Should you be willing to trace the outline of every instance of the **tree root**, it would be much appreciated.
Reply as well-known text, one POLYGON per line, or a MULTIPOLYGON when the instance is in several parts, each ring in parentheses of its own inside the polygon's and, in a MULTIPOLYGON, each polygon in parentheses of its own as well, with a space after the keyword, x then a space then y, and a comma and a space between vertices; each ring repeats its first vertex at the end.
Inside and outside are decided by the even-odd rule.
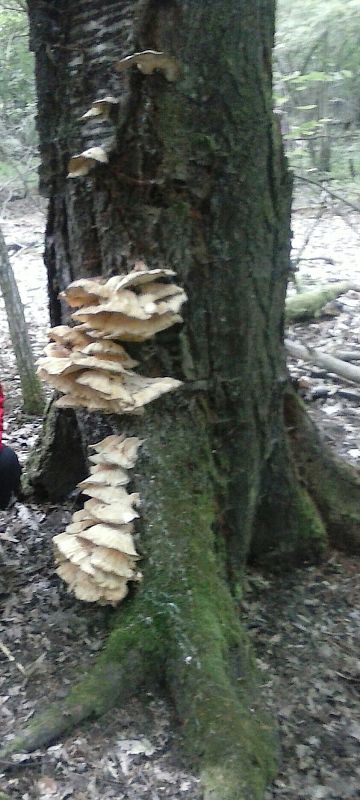
MULTIPOLYGON (((48 745, 70 731, 78 724, 89 718, 95 718, 102 715, 116 703, 124 701, 139 688, 140 679, 137 654, 133 652, 119 663, 105 663, 102 657, 93 671, 73 688, 61 704, 55 703, 36 715, 23 730, 0 751, 0 761, 2 768, 13 767, 14 763, 11 759, 11 755, 15 753, 28 753, 48 745)), ((144 680, 143 671, 140 680, 144 680)))
POLYGON ((193 598, 195 613, 186 656, 180 642, 175 642, 174 660, 168 662, 168 681, 172 698, 181 721, 185 750, 191 763, 199 770, 205 798, 213 800, 250 800, 262 798, 266 786, 276 772, 277 737, 272 724, 261 707, 263 700, 259 695, 258 675, 250 645, 244 632, 229 605, 215 608, 209 600, 200 594, 193 598))
POLYGON ((97 663, 85 677, 75 684, 62 702, 53 704, 36 714, 26 727, 0 751, 0 761, 5 762, 13 753, 30 752, 47 745, 72 730, 73 727, 89 718, 97 718, 116 705, 126 701, 139 690, 152 670, 151 652, 156 646, 154 642, 148 642, 144 632, 146 628, 146 620, 134 618, 132 603, 123 611, 119 622, 110 635, 97 663))
POLYGON ((285 419, 287 424, 294 457, 302 480, 320 512, 325 524, 330 542, 334 547, 355 554, 360 553, 360 475, 359 470, 334 455, 324 443, 314 424, 308 415, 302 402, 295 392, 289 389, 285 397, 285 419))
POLYGON ((279 437, 275 444, 270 458, 266 465, 262 486, 262 500, 258 509, 251 546, 250 560, 273 571, 284 571, 308 562, 317 563, 321 559, 328 545, 327 531, 315 503, 306 489, 300 482, 289 443, 279 437))
POLYGON ((142 449, 143 459, 151 464, 151 482, 139 476, 137 485, 143 500, 142 517, 144 529, 142 538, 144 579, 135 593, 115 615, 114 627, 96 666, 89 676, 75 686, 63 703, 39 715, 0 755, 2 759, 17 751, 32 750, 47 744, 86 718, 97 716, 143 687, 166 686, 179 720, 185 750, 193 767, 202 777, 206 799, 213 800, 261 800, 266 785, 275 774, 277 754, 277 737, 261 706, 258 674, 249 639, 240 624, 236 607, 227 584, 223 557, 216 551, 214 527, 216 515, 213 457, 201 415, 189 436, 189 421, 186 415, 183 423, 163 418, 161 428, 156 419, 152 430, 147 419, 148 438, 142 449), (172 448, 164 446, 170 440, 172 448))
POLYGON ((249 642, 237 619, 231 599, 223 582, 217 578, 210 596, 200 588, 189 597, 185 608, 180 606, 181 600, 169 603, 160 598, 163 608, 145 619, 141 611, 144 601, 140 593, 131 603, 131 617, 126 613, 118 616, 122 623, 116 625, 94 670, 73 688, 61 705, 55 704, 34 718, 27 727, 0 752, 0 762, 3 770, 15 767, 10 755, 20 752, 30 752, 50 744, 85 719, 98 717, 114 706, 125 701, 142 687, 165 679, 182 727, 184 745, 194 768, 199 770, 204 789, 204 798, 211 800, 259 800, 276 770, 277 739, 271 723, 262 710, 258 689, 259 678, 249 642), (128 648, 132 641, 143 644, 137 650, 128 648))

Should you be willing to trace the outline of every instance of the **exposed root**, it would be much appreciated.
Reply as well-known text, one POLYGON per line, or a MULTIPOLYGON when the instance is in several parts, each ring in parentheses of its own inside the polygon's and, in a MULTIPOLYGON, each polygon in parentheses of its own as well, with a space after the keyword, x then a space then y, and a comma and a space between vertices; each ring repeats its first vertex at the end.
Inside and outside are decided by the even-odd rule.
POLYGON ((302 480, 320 512, 326 526, 330 542, 335 547, 354 554, 360 553, 360 474, 359 470, 334 455, 326 446, 298 396, 290 389, 285 396, 285 417, 296 463, 302 480))
POLYGON ((328 543, 327 531, 314 501, 305 487, 301 484, 289 443, 283 434, 275 445, 270 459, 266 466, 263 479, 262 489, 263 499, 258 509, 251 547, 251 560, 273 570, 285 570, 309 562, 318 562, 326 550, 328 543))
POLYGON ((259 678, 248 639, 235 616, 231 605, 223 596, 220 606, 218 590, 215 603, 199 593, 193 598, 193 617, 189 621, 187 649, 184 653, 182 640, 174 642, 175 660, 170 659, 168 666, 168 679, 177 712, 182 724, 185 749, 190 761, 200 772, 205 798, 213 800, 260 800, 268 783, 276 774, 277 739, 272 722, 267 717, 262 708, 263 699, 259 695, 259 678))
POLYGON ((55 703, 36 715, 23 730, 0 751, 0 762, 3 769, 13 766, 11 755, 15 753, 27 753, 48 745, 70 731, 78 724, 89 718, 95 718, 103 714, 119 702, 125 701, 138 690, 145 677, 144 662, 139 650, 132 650, 117 663, 104 661, 106 650, 93 671, 86 676, 84 680, 75 685, 69 694, 61 703, 55 703))

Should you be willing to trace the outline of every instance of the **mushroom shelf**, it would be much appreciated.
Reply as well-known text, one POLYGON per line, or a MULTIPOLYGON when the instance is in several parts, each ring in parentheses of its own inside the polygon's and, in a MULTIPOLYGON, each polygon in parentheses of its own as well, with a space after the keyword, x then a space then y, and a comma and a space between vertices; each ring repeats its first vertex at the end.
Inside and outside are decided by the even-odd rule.
POLYGON ((95 455, 89 456, 92 463, 89 477, 77 485, 90 499, 86 501, 83 509, 74 513, 71 522, 62 533, 55 536, 53 540, 57 565, 56 572, 69 586, 77 598, 84 601, 115 605, 125 598, 128 592, 128 580, 139 581, 142 575, 137 570, 137 563, 139 556, 136 550, 133 537, 135 519, 139 517, 137 509, 140 499, 137 493, 129 494, 125 488, 130 479, 128 472, 135 465, 138 449, 142 442, 138 438, 112 435, 94 445, 95 455))
POLYGON ((145 270, 134 271, 122 276, 115 276, 105 281, 98 279, 81 279, 70 284, 60 296, 72 308, 78 308, 72 315, 76 325, 72 327, 64 325, 50 329, 49 337, 52 341, 45 349, 45 356, 38 360, 38 375, 64 394, 56 403, 59 407, 79 407, 119 414, 140 414, 145 405, 165 393, 179 388, 181 381, 167 377, 150 378, 140 375, 133 369, 139 363, 132 359, 118 340, 139 342, 147 340, 158 332, 182 321, 179 311, 187 298, 183 289, 174 283, 163 281, 175 275, 172 270, 164 269, 145 270))

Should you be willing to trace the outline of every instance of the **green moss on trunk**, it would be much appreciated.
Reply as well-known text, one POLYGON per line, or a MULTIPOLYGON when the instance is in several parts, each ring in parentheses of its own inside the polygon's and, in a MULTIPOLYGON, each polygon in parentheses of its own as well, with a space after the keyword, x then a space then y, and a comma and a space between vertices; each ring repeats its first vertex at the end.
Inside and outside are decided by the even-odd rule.
MULTIPOLYGON (((145 424, 147 434, 137 468, 136 485, 142 499, 141 521, 142 533, 138 546, 143 553, 143 581, 115 615, 113 629, 94 670, 72 690, 60 709, 56 708, 33 720, 14 746, 30 749, 52 739, 85 717, 101 714, 116 701, 121 701, 144 685, 164 684, 168 688, 176 710, 184 746, 194 766, 202 775, 207 797, 222 800, 260 800, 266 785, 275 772, 277 741, 272 725, 261 708, 258 673, 248 636, 239 621, 237 609, 226 578, 225 549, 217 548, 218 485, 206 418, 193 404, 192 413, 183 407, 159 417, 155 411, 150 410, 145 424)), ((140 421, 138 433, 142 433, 140 421)))
POLYGON ((285 435, 283 442, 274 449, 270 462, 266 464, 263 485, 263 498, 258 510, 251 550, 251 559, 264 566, 279 570, 285 570, 306 562, 317 562, 325 552, 328 542, 326 527, 312 498, 305 487, 301 485, 285 435))
MULTIPOLYGON (((143 630, 139 638, 150 658, 155 652, 158 677, 168 685, 181 725, 185 748, 194 765, 202 772, 210 797, 241 799, 260 798, 267 782, 275 772, 276 736, 259 703, 259 678, 249 640, 239 621, 237 610, 226 580, 225 562, 216 545, 217 487, 214 477, 216 473, 204 417, 199 413, 190 415, 179 412, 172 417, 162 417, 161 426, 155 413, 145 427, 148 435, 139 469, 152 478, 146 481, 139 479, 139 488, 144 502, 143 517, 144 534, 140 545, 146 553, 143 582, 131 606, 143 630), (224 782, 220 793, 219 776, 224 782)), ((105 651, 112 661, 126 634, 119 610, 119 625, 112 634, 105 651)))
POLYGON ((334 455, 326 445, 306 411, 302 402, 295 392, 289 389, 285 398, 285 417, 288 425, 293 453, 301 479, 314 500, 325 522, 330 542, 337 548, 353 553, 360 553, 360 475, 359 470, 334 455))

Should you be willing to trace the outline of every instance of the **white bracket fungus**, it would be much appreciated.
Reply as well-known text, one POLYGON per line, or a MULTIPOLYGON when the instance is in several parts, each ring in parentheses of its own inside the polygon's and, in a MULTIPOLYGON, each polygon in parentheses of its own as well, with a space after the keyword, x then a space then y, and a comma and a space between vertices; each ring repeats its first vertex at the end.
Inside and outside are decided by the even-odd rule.
POLYGON ((92 147, 79 154, 77 154, 71 157, 68 163, 68 173, 67 178, 75 178, 85 176, 95 167, 97 163, 108 163, 108 155, 102 147, 92 147))
POLYGON ((116 62, 114 66, 117 72, 122 72, 135 65, 142 73, 147 75, 151 74, 156 70, 161 70, 168 81, 173 82, 178 78, 180 70, 179 65, 175 58, 161 51, 145 50, 147 51, 138 52, 128 56, 116 62))
POLYGON ((134 437, 114 436, 109 437, 94 445, 97 455, 97 463, 90 468, 90 476, 78 485, 91 499, 86 502, 83 510, 74 513, 72 520, 64 532, 57 535, 53 538, 57 565, 56 572, 69 586, 77 598, 89 602, 109 603, 115 605, 125 597, 128 591, 128 580, 141 580, 141 575, 136 569, 139 556, 135 548, 133 537, 133 519, 139 516, 134 508, 139 502, 139 494, 128 494, 124 486, 130 479, 126 471, 135 465, 138 449, 142 442, 134 437))
POLYGON ((85 121, 92 118, 97 117, 101 119, 109 119, 110 114, 112 109, 120 103, 119 99, 112 96, 106 96, 106 97, 93 101, 91 108, 80 117, 80 121, 85 121))
POLYGON ((170 378, 150 378, 139 375, 133 368, 139 365, 114 338, 126 341, 145 341, 156 333, 182 321, 179 311, 186 300, 186 295, 183 289, 175 284, 157 280, 174 277, 174 271, 165 269, 143 270, 134 270, 125 276, 115 276, 103 282, 99 279, 80 279, 74 282, 60 295, 73 308, 79 307, 72 315, 74 320, 81 323, 72 328, 68 326, 58 326, 50 331, 49 337, 54 341, 45 348, 45 356, 38 360, 38 375, 64 394, 57 402, 58 407, 86 407, 91 410, 102 410, 109 413, 126 414, 140 414, 145 405, 165 393, 174 390, 180 385, 180 381, 170 378))
MULTIPOLYGON (((55 327, 49 331, 50 342, 45 349, 45 356, 38 360, 38 375, 65 395, 55 402, 60 407, 79 407, 119 414, 140 414, 145 405, 161 395, 178 387, 182 382, 168 377, 145 378, 133 370, 138 364, 115 339, 130 341, 145 341, 155 333, 183 320, 178 312, 187 298, 181 286, 163 281, 176 273, 167 269, 148 270, 141 268, 122 276, 115 276, 106 281, 100 279, 81 279, 72 283, 61 295, 71 307, 80 309, 71 316, 82 323, 72 327, 65 325, 55 327)), ((85 502, 83 510, 75 512, 65 531, 54 537, 58 576, 65 580, 78 599, 90 602, 118 604, 126 595, 128 580, 138 580, 142 577, 136 570, 137 553, 133 541, 133 522, 139 515, 137 508, 140 499, 138 493, 128 494, 126 487, 129 481, 128 470, 134 466, 141 441, 134 437, 112 435, 92 446, 96 453, 90 456, 90 475, 77 486, 90 498, 85 502)))

